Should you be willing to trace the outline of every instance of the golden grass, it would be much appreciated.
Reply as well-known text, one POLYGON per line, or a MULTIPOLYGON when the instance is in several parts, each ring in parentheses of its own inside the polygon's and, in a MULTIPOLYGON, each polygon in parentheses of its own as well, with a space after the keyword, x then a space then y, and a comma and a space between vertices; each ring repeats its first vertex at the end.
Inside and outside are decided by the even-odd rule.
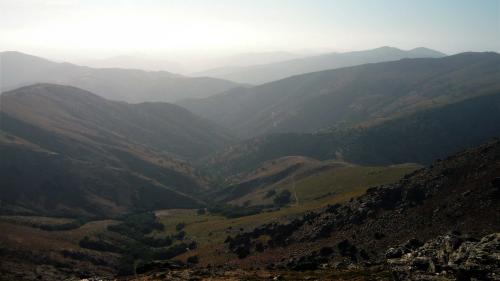
MULTIPOLYGON (((185 229, 188 239, 197 241, 198 248, 183 255, 184 258, 193 255, 199 255, 201 262, 212 261, 222 261, 236 258, 229 253, 222 243, 228 235, 233 236, 241 231, 250 231, 257 226, 275 221, 283 221, 313 210, 317 210, 330 204, 341 203, 361 195, 370 187, 397 181, 404 175, 418 168, 418 165, 409 164, 383 167, 344 166, 313 175, 302 179, 296 182, 296 188, 300 203, 275 211, 237 218, 227 218, 217 215, 206 214, 200 215, 194 210, 165 210, 157 212, 157 216, 166 227, 165 231, 155 235, 171 235, 177 232, 174 227, 181 222, 186 224, 185 229)), ((285 186, 280 189, 288 188, 285 186)))

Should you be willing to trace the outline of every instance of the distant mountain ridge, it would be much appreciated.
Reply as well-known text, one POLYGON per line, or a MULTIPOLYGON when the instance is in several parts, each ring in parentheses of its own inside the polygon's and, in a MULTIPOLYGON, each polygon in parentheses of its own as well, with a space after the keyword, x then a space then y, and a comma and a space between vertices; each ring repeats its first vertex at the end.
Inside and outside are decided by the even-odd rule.
POLYGON ((178 102, 180 105, 235 132, 242 137, 251 137, 271 133, 298 133, 313 132, 334 126, 348 126, 379 122, 421 110, 455 102, 471 97, 500 91, 500 55, 496 53, 463 53, 441 58, 407 59, 396 61, 369 64, 304 74, 250 88, 236 88, 210 98, 178 102))
POLYGON ((273 63, 256 65, 243 67, 225 67, 208 70, 196 73, 197 76, 204 76, 224 79, 241 83, 245 83, 258 85, 292 76, 306 73, 357 65, 363 64, 397 60, 405 58, 434 58, 447 56, 445 54, 428 48, 421 47, 406 51, 396 48, 387 46, 370 50, 339 53, 334 53, 312 56, 273 63))
POLYGON ((1 87, 2 91, 10 90, 35 83, 51 83, 69 85, 84 89, 110 99, 136 103, 150 101, 155 101, 171 102, 188 98, 198 98, 207 97, 241 85, 233 82, 211 78, 192 78, 163 71, 156 72, 133 69, 106 68, 98 69, 67 63, 57 63, 41 58, 17 52, 0 52, 1 87))

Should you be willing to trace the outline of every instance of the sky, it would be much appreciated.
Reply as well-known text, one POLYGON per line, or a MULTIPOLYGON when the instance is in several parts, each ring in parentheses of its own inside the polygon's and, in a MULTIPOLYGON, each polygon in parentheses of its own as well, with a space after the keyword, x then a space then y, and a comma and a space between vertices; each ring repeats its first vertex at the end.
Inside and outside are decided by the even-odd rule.
POLYGON ((140 1, 122 0, 0 0, 0 50, 15 50, 48 57, 103 57, 136 53, 181 55, 210 54, 235 54, 241 52, 260 52, 277 51, 300 52, 343 51, 368 49, 383 46, 392 46, 405 49, 423 46, 451 54, 467 51, 500 51, 500 0, 269 0, 144 0, 140 1))

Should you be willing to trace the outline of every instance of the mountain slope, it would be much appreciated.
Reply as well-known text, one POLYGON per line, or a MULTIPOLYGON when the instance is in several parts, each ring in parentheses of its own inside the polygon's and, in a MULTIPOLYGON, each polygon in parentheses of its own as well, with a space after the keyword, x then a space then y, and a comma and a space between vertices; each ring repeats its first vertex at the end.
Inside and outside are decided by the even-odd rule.
MULTIPOLYGON (((22 144, 0 141, 0 152, 2 156, 0 163, 0 174, 2 179, 0 199, 2 203, 0 210, 1 214, 45 215, 70 217, 74 216, 97 217, 113 217, 125 213, 164 208, 192 208, 202 205, 199 201, 175 190, 174 180, 188 181, 192 184, 197 184, 188 176, 165 169, 165 174, 171 173, 170 181, 163 181, 173 184, 174 188, 168 187, 125 167, 115 167, 105 164, 79 160, 57 153, 22 144)), ((11 135, 6 136, 11 139, 11 135)))
POLYGON ((390 47, 383 47, 371 50, 342 53, 333 53, 316 56, 301 58, 273 63, 256 65, 243 67, 236 67, 218 68, 200 72, 194 75, 220 78, 240 83, 257 84, 261 84, 285 78, 286 77, 312 72, 363 64, 397 60, 407 58, 443 57, 445 54, 426 48, 417 48, 412 50, 406 51, 390 47))
POLYGON ((496 53, 465 53, 436 59, 405 59, 400 61, 370 64, 334 70, 311 73, 293 77, 251 88, 238 88, 206 99, 186 101, 179 103, 191 111, 233 130, 243 137, 250 137, 268 133, 295 132, 312 132, 329 127, 342 125, 347 126, 368 122, 376 122, 428 108, 455 102, 466 98, 494 92, 500 90, 500 55, 496 53))
POLYGON ((396 181, 406 174, 415 170, 421 166, 414 164, 407 164, 384 166, 363 166, 337 161, 320 161, 309 158, 297 156, 288 156, 264 162, 256 169, 233 178, 234 183, 213 194, 217 201, 246 206, 261 205, 273 206, 275 195, 287 189, 292 195, 290 204, 297 206, 312 203, 319 205, 335 197, 364 191, 368 187, 396 181))
MULTIPOLYGON (((365 194, 346 203, 333 205, 316 212, 312 212, 286 223, 272 223, 260 226, 251 231, 234 235, 226 240, 230 249, 236 253, 251 253, 240 264, 255 266, 263 264, 272 264, 300 271, 317 269, 321 264, 338 269, 352 265, 368 267, 385 261, 386 250, 409 240, 405 247, 418 247, 422 242, 450 232, 468 234, 469 242, 491 233, 499 232, 500 218, 497 214, 500 210, 500 205, 498 200, 500 172, 500 143, 496 141, 485 145, 459 153, 408 175, 397 183, 371 188, 365 194), (257 251, 255 247, 260 243, 261 250, 257 251)), ((395 248, 388 252, 388 258, 396 258, 398 253, 395 248)), ((419 269, 424 264, 412 264, 419 269)), ((400 257, 406 252, 399 252, 400 257)))
POLYGON ((140 70, 111 68, 98 69, 66 63, 58 63, 37 57, 16 52, 1 52, 0 56, 1 85, 2 90, 8 90, 35 83, 52 83, 69 85, 81 88, 95 93, 109 99, 131 102, 162 101, 170 102, 182 99, 207 97, 238 86, 238 84, 228 81, 210 78, 191 78, 166 72, 149 72, 140 70))
MULTIPOLYGON (((152 103, 130 104, 107 100, 91 93, 74 87, 45 84, 39 84, 4 93, 1 99, 2 113, 16 120, 73 138, 91 145, 99 142, 118 145, 122 144, 128 146, 132 144, 144 145, 155 149, 160 152, 185 158, 198 157, 220 148, 232 138, 225 132, 208 122, 195 116, 186 110, 178 106, 166 103, 152 103)), ((9 122, 5 121, 2 128, 9 131, 17 129, 9 126, 9 122)), ((25 137, 30 138, 33 132, 26 131, 25 137)))
POLYGON ((198 177, 189 164, 177 159, 198 157, 224 145, 230 138, 212 124, 193 115, 184 109, 174 105, 163 103, 130 104, 106 100, 89 92, 73 87, 48 84, 36 84, 2 94, 0 101, 1 132, 4 136, 0 145, 2 152, 0 171, 2 175, 2 212, 59 215, 111 216, 146 209, 200 207, 200 202, 193 197, 204 190, 204 180, 198 177))
POLYGON ((245 141, 229 147, 206 160, 208 166, 217 167, 224 174, 232 174, 253 169, 264 161, 291 155, 300 155, 323 160, 328 159, 336 159, 364 165, 382 165, 411 162, 425 164, 430 163, 436 159, 441 158, 465 148, 478 145, 494 137, 500 137, 500 90, 496 94, 481 96, 443 106, 420 111, 412 114, 367 127, 344 129, 327 132, 307 134, 274 134, 245 141))

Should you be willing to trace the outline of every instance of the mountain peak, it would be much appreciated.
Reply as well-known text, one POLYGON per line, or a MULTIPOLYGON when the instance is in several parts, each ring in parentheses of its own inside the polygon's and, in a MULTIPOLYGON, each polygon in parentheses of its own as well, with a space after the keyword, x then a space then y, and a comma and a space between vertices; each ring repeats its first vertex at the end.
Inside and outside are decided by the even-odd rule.
POLYGON ((379 47, 372 50, 379 50, 390 51, 388 50, 395 51, 403 51, 400 49, 395 47, 389 46, 383 46, 379 47))
POLYGON ((410 53, 417 56, 434 57, 441 57, 446 56, 446 54, 436 50, 424 47, 418 47, 407 51, 410 53))

